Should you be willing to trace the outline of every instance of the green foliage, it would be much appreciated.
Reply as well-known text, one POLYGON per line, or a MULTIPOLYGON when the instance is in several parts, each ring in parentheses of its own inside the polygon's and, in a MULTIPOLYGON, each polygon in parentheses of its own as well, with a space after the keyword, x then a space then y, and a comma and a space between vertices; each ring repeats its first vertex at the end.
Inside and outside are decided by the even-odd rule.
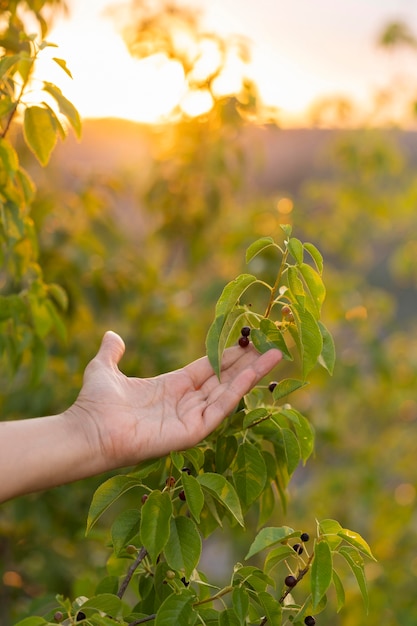
MULTIPOLYGON (((110 614, 113 622, 132 625, 150 621, 160 624, 192 625, 198 622, 226 624, 284 624, 289 620, 299 624, 308 613, 318 614, 325 608, 328 590, 334 580, 339 610, 345 602, 344 586, 335 561, 337 554, 351 567, 367 607, 368 601, 363 555, 373 558, 369 547, 359 534, 346 529, 331 519, 317 524, 317 533, 310 552, 302 533, 286 526, 272 527, 264 526, 275 507, 276 496, 285 504, 288 482, 302 459, 306 461, 313 448, 313 429, 300 426, 307 419, 288 404, 288 396, 304 386, 305 380, 284 379, 272 389, 264 385, 252 390, 237 411, 197 448, 150 462, 130 473, 109 478, 95 492, 87 519, 87 532, 91 532, 98 520, 134 489, 138 490, 136 507, 122 508, 111 526, 110 540, 114 553, 112 559, 119 582, 113 592, 97 593, 106 589, 107 575, 98 585, 95 594, 89 598, 79 598, 67 609, 68 623, 79 621, 81 612, 87 623, 102 624, 110 614), (227 525, 246 527, 247 519, 257 515, 260 529, 246 554, 245 562, 267 550, 263 568, 236 562, 228 584, 222 587, 209 582, 205 573, 199 569, 203 543, 215 530, 227 525), (284 567, 292 573, 295 583, 287 586, 285 575, 272 579, 272 571, 284 567), (305 599, 297 599, 294 589, 304 587, 305 599), (272 497, 272 505, 264 506, 265 497, 272 497), (222 598, 220 608, 215 602, 222 598)), ((265 239, 250 246, 246 258, 251 261, 269 246, 278 252, 279 261, 272 257, 269 262, 276 265, 274 281, 270 284, 254 275, 241 275, 226 286, 217 302, 214 321, 207 334, 207 348, 214 368, 219 370, 223 351, 236 337, 243 324, 250 324, 265 340, 267 347, 285 342, 289 355, 294 348, 299 354, 299 366, 304 374, 320 362, 323 343, 318 323, 324 296, 322 279, 304 271, 304 244, 291 237, 291 227, 283 225, 284 241, 282 245, 265 239), (245 293, 257 283, 268 292, 265 312, 259 311, 257 304, 264 298, 245 293), (279 313, 274 324, 283 338, 274 344, 274 333, 266 334, 262 322, 270 323, 277 309, 279 313), (314 332, 304 332, 305 313, 310 308, 310 319, 315 321, 314 332), (242 302, 244 294, 250 297, 250 307, 242 302), (282 306, 289 307, 282 321, 282 306), (313 352, 309 343, 318 344, 313 352), (295 264, 288 262, 291 254, 295 264)), ((310 243, 311 259, 322 257, 310 243)), ((325 363, 326 369, 333 369, 334 354, 331 363, 325 363)))

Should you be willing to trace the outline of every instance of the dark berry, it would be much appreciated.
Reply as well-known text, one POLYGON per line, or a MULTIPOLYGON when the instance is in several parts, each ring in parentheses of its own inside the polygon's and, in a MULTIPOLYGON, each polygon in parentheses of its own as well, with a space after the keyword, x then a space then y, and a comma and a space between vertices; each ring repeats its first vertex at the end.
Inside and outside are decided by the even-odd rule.
POLYGON ((142 505, 143 504, 147 501, 147 500, 149 496, 147 494, 143 494, 141 498, 142 505))
POLYGON ((249 336, 251 331, 250 327, 246 326, 243 326, 241 330, 241 334, 243 337, 247 337, 249 336))
POLYGON ((183 467, 181 471, 188 474, 189 475, 191 474, 191 470, 187 467, 183 467))
POLYGON ((273 381, 269 383, 268 388, 270 392, 273 392, 278 383, 275 381, 273 381))
POLYGON ((238 342, 240 346, 244 348, 248 346, 249 344, 249 338, 246 336, 241 336, 238 342))
POLYGON ((285 578, 285 582, 284 580, 286 586, 291 588, 295 586, 297 584, 297 580, 293 575, 289 575, 285 578))
POLYGON ((186 587, 190 586, 189 585, 189 581, 186 580, 184 576, 183 578, 182 576, 181 581, 184 585, 186 587))
POLYGON ((170 488, 174 486, 176 481, 176 480, 173 476, 169 476, 166 480, 166 486, 168 486, 170 488))
POLYGON ((76 620, 77 622, 81 621, 85 619, 86 619, 86 614, 84 612, 80 611, 77 613, 76 620))
POLYGON ((54 618, 56 622, 62 622, 64 618, 64 617, 63 613, 61 611, 57 611, 54 615, 54 618))
POLYGON ((316 622, 315 618, 312 616, 306 616, 304 620, 305 625, 308 626, 315 626, 316 622))
POLYGON ((184 490, 181 490, 179 493, 179 499, 183 501, 187 500, 186 499, 186 496, 184 490))
POLYGON ((308 533, 304 532, 300 535, 300 537, 301 541, 305 542, 309 541, 309 537, 310 538, 308 533))
POLYGON ((293 548, 296 553, 300 555, 303 551, 304 550, 301 544, 297 543, 293 545, 293 548))

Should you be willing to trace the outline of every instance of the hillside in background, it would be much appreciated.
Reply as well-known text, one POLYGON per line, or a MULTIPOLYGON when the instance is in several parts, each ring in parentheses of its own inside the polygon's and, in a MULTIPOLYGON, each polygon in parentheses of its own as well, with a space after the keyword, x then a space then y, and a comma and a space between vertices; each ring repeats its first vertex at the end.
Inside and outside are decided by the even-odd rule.
MULTIPOLYGON (((324 129, 280 129, 274 126, 255 127, 250 125, 244 129, 242 139, 249 165, 249 182, 256 189, 268 193, 278 191, 296 192, 304 180, 312 178, 324 178, 329 175, 331 163, 330 149, 334 141, 343 134, 354 131, 347 131, 324 129)), ((78 142, 72 135, 58 146, 52 157, 52 166, 75 174, 81 170, 85 174, 100 173, 105 176, 117 170, 137 171, 139 175, 145 175, 153 155, 154 136, 164 132, 164 128, 152 127, 119 119, 89 119, 84 121, 82 141, 78 142)), ((417 167, 417 132, 413 131, 407 132, 394 129, 386 132, 394 141, 398 142, 410 167, 417 167)))

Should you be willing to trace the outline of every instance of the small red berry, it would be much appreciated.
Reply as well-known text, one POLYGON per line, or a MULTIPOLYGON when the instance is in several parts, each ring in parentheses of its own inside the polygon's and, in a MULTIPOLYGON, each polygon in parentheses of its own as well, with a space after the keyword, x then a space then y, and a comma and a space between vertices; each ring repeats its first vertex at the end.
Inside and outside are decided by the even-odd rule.
POLYGON ((250 327, 246 326, 243 326, 241 330, 241 334, 243 337, 247 337, 249 336, 251 331, 250 327))
POLYGON ((315 626, 316 622, 315 618, 312 616, 306 616, 304 620, 305 625, 308 626, 315 626))
POLYGON ((62 622, 64 618, 64 616, 62 612, 60 611, 58 611, 54 613, 54 618, 56 622, 62 622))
POLYGON ((166 486, 168 486, 170 488, 174 486, 176 481, 177 480, 173 477, 175 476, 169 476, 166 480, 166 486))
POLYGON ((248 346, 249 344, 249 338, 246 336, 241 336, 238 342, 240 346, 244 348, 248 346))
POLYGON ((179 493, 179 499, 183 501, 187 500, 186 499, 186 496, 184 490, 181 490, 179 493))
POLYGON ((293 586, 294 588, 297 583, 297 579, 292 575, 289 575, 285 578, 285 582, 284 580, 286 586, 292 588, 293 586))
POLYGON ((141 498, 142 505, 143 504, 147 501, 147 500, 149 496, 147 494, 143 494, 141 498))

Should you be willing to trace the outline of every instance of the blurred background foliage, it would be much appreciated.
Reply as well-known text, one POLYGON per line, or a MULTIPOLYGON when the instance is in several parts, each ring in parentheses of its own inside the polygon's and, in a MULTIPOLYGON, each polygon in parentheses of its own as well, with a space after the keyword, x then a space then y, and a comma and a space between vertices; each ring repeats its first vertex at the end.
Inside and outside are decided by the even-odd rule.
MULTIPOLYGON (((11 378, 2 364, 0 402, 2 420, 51 414, 69 406, 80 389, 84 367, 96 351, 104 331, 110 327, 122 335, 128 347, 121 367, 128 375, 149 376, 180 366, 204 353, 205 335, 213 316, 214 305, 225 283, 244 270, 244 250, 255 238, 279 233, 279 223, 292 223, 296 237, 315 243, 324 255, 327 293, 323 319, 335 337, 338 356, 333 379, 317 370, 309 387, 297 393, 295 406, 309 416, 316 430, 316 456, 294 474, 287 513, 277 508, 271 523, 314 531, 314 520, 330 517, 364 535, 379 562, 368 565, 371 607, 366 617, 353 579, 346 607, 338 616, 332 609, 319 616, 322 626, 377 624, 414 626, 417 620, 414 592, 417 578, 417 470, 415 462, 416 430, 417 328, 415 310, 417 294, 417 187, 415 170, 398 131, 366 128, 330 132, 318 157, 325 166, 320 176, 306 170, 300 185, 264 189, 252 181, 262 174, 262 154, 248 137, 257 103, 255 86, 246 82, 238 95, 216 99, 210 113, 196 119, 184 116, 168 126, 142 129, 147 154, 139 161, 105 171, 92 162, 87 169, 66 155, 66 143, 45 170, 38 167, 24 146, 17 127, 14 140, 22 163, 34 179, 38 191, 31 212, 39 237, 39 262, 47 282, 62 285, 70 301, 64 317, 68 339, 46 336, 47 358, 39 375, 33 378, 33 359, 26 355, 17 373, 11 378)), ((4 503, 0 511, 0 625, 7 626, 36 608, 36 603, 59 592, 73 596, 93 591, 106 569, 108 529, 105 518, 88 539, 84 537, 86 515, 93 490, 104 480, 103 476, 4 503)), ((247 537, 224 533, 209 539, 201 568, 221 580, 248 545, 247 537)), ((263 132, 286 134, 264 123, 263 132)), ((286 376, 283 364, 276 376, 286 376)))

